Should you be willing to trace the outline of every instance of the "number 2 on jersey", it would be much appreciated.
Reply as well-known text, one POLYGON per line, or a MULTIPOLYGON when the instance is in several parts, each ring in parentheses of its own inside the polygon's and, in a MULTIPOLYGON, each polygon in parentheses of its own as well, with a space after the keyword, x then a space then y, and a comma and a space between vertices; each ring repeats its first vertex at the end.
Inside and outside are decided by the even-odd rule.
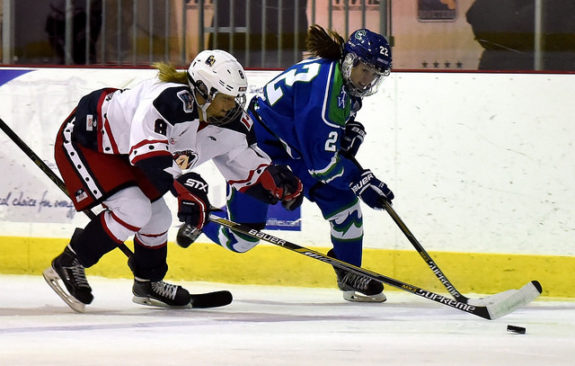
POLYGON ((325 151, 335 152, 336 150, 336 143, 338 139, 338 133, 335 131, 331 131, 329 134, 324 147, 325 151))

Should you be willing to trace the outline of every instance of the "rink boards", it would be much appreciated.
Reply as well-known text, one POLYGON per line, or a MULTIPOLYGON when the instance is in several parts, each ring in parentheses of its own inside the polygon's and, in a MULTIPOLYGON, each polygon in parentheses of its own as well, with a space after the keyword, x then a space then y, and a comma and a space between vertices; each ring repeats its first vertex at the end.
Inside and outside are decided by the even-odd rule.
MULTIPOLYGON (((575 125, 569 120, 575 113, 575 107, 570 99, 575 93, 574 75, 524 74, 433 73, 393 72, 376 95, 366 99, 357 119, 366 125, 367 136, 358 156, 360 162, 388 184, 395 194, 394 206, 411 230, 461 292, 491 293, 519 286, 530 280, 540 280, 544 288, 543 296, 575 297, 575 291, 569 282, 575 272, 574 255, 575 192, 572 188, 575 176, 571 158, 575 153, 571 139, 575 134, 575 125)), ((39 273, 62 248, 75 227, 85 225, 87 221, 83 215, 73 211, 68 200, 42 172, 4 135, 0 134, 3 152, 0 156, 0 273, 39 273)), ((53 142, 58 126, 74 107, 81 96, 95 89, 109 86, 124 88, 153 75, 155 71, 147 69, 3 68, 0 72, 0 116, 53 170, 53 142)), ((234 254, 212 245, 195 245, 185 251, 172 243, 169 250, 170 278, 247 283, 334 287, 333 269, 324 264, 275 247, 264 245, 247 254, 234 254)), ((387 215, 364 207, 365 231, 365 267, 431 290, 441 290, 439 282, 387 215)), ((326 252, 329 245, 329 228, 314 205, 306 201, 301 209, 300 231, 273 231, 276 236, 326 252)), ((113 277, 130 276, 122 254, 118 252, 105 258, 88 272, 113 277)), ((213 166, 205 165, 200 170, 210 184, 210 198, 217 206, 224 203, 225 184, 213 166)), ((248 71, 250 95, 276 75, 278 71, 248 71)), ((170 232, 170 240, 175 240, 176 225, 170 232)), ((175 202, 169 199, 169 204, 174 210, 175 202)))

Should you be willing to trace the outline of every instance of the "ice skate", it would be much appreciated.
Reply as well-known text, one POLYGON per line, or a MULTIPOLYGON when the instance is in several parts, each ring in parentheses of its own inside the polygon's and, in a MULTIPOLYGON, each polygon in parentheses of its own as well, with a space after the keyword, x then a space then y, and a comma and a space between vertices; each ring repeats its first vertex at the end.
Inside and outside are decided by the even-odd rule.
MULTIPOLYGON (((343 292, 343 298, 348 301, 353 302, 375 302, 379 303, 384 302, 388 300, 383 292, 383 284, 368 277, 362 276, 339 268, 333 267, 337 276, 337 281, 339 289, 343 292)), ((333 249, 328 251, 327 255, 336 259, 333 249)))
POLYGON ((76 255, 68 245, 61 255, 55 258, 50 267, 43 271, 43 277, 50 286, 62 299, 66 303, 75 311, 80 312, 84 312, 85 308, 85 304, 90 304, 93 299, 91 289, 86 278, 84 268, 80 263, 76 255), (59 284, 64 283, 64 288, 59 284))
POLYGON ((137 278, 135 278, 133 288, 133 302, 143 305, 165 307, 191 307, 191 295, 187 290, 180 286, 167 283, 163 281, 153 281, 137 278))

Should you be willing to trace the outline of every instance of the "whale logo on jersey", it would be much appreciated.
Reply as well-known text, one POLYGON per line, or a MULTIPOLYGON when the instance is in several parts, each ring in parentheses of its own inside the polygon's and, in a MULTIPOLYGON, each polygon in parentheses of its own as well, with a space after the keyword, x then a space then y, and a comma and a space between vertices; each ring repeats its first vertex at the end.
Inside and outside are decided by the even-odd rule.
POLYGON ((342 87, 341 92, 337 98, 338 107, 345 110, 347 98, 347 94, 344 87, 342 87))
POLYGON ((198 154, 191 150, 186 150, 182 151, 177 151, 173 154, 175 162, 181 168, 179 169, 185 170, 190 168, 194 165, 198 158, 198 154))

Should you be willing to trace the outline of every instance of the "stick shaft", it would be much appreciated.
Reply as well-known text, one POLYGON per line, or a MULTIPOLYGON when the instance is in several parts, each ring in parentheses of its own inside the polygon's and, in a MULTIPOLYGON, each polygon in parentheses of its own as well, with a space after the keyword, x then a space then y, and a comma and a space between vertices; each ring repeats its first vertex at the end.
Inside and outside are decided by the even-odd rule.
POLYGON ((436 263, 411 232, 390 204, 386 200, 384 203, 385 209, 419 254, 424 260, 443 285, 453 297, 459 301, 467 303, 468 298, 461 294, 442 271, 436 263))
MULTIPOLYGON (((56 184, 56 186, 69 197, 65 184, 61 178, 57 175, 14 131, 0 118, 0 127, 17 146, 56 184)), ((127 257, 131 257, 132 252, 124 243, 119 244, 119 248, 127 257)), ((87 209, 82 211, 83 213, 87 215, 90 220, 94 219, 96 216, 91 210, 87 209)))
POLYGON ((486 319, 491 319, 487 308, 483 306, 475 306, 464 303, 415 286, 348 263, 336 259, 325 255, 316 251, 290 242, 252 228, 248 226, 237 223, 218 217, 214 215, 210 215, 210 220, 237 232, 254 238, 259 239, 306 256, 345 270, 388 284, 401 290, 406 291, 425 298, 486 319))
MULTIPOLYGON (((428 253, 415 237, 390 204, 384 200, 384 207, 385 209, 406 237, 414 247, 418 253, 424 260, 442 284, 455 299, 466 304, 468 300, 468 298, 460 293, 438 266, 428 253)), ((354 156, 345 155, 347 157, 361 169, 363 169, 361 165, 354 156)))

